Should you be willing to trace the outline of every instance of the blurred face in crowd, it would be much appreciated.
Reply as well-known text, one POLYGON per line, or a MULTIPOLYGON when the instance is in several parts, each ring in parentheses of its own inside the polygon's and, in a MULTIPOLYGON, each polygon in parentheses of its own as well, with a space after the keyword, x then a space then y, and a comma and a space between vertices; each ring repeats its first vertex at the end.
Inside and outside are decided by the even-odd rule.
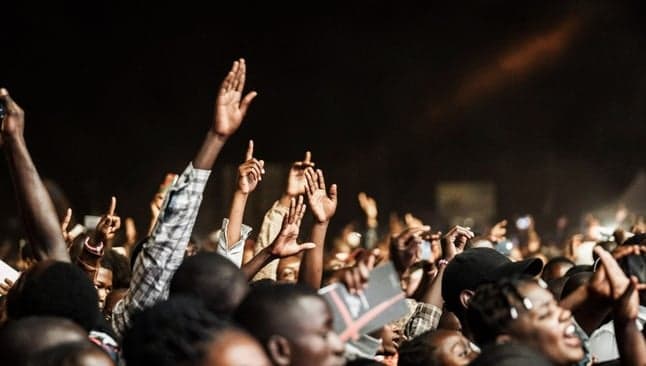
POLYGON ((300 259, 298 256, 289 256, 291 257, 282 258, 279 262, 277 270, 277 281, 283 283, 296 283, 299 275, 300 259))
POLYGON ((299 299, 296 306, 289 310, 293 319, 289 333, 285 335, 290 343, 290 364, 294 366, 303 365, 317 365, 324 366, 345 365, 344 344, 333 329, 333 317, 325 301, 319 297, 309 296, 299 299))
POLYGON ((208 347, 206 357, 200 366, 233 366, 242 365, 269 366, 270 363, 260 344, 253 338, 244 332, 237 330, 228 330, 219 335, 208 347))
POLYGON ((551 293, 534 282, 528 282, 517 288, 520 294, 530 300, 533 306, 530 310, 519 312, 519 317, 509 325, 509 334, 512 339, 528 345, 538 350, 550 359, 556 365, 566 365, 580 361, 584 356, 581 341, 575 332, 575 328, 571 312, 560 307, 551 293))
POLYGON ((471 342, 458 331, 448 330, 437 330, 433 337, 432 344, 436 348, 435 355, 440 365, 451 366, 458 366, 467 365, 478 356, 479 351, 472 346, 471 342))
POLYGON ((99 308, 103 309, 107 295, 111 292, 113 284, 112 281, 113 281, 112 276, 113 274, 111 270, 102 267, 98 267, 93 279, 92 280, 94 285, 97 290, 98 295, 99 299, 99 308))

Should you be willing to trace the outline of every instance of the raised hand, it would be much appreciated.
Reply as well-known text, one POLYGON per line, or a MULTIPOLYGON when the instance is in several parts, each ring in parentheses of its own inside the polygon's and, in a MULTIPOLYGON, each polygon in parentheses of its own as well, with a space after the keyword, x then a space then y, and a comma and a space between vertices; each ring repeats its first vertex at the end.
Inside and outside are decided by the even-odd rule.
POLYGON ((335 183, 330 186, 329 192, 326 192, 326 187, 323 173, 320 169, 315 172, 313 168, 310 167, 305 170, 306 184, 306 191, 310 208, 317 222, 322 223, 329 222, 330 218, 334 215, 337 205, 337 187, 335 183))
POLYGON ((422 220, 416 217, 411 213, 409 212, 404 215, 404 221, 407 227, 412 228, 424 226, 422 220))
POLYGON ((308 168, 313 168, 315 165, 315 163, 311 161, 311 152, 307 151, 305 154, 305 159, 301 161, 294 162, 291 167, 288 178, 286 190, 286 194, 290 197, 294 197, 301 194, 304 194, 306 190, 306 183, 305 170, 308 168))
POLYGON ((258 182, 262 180, 262 175, 265 173, 263 160, 258 160, 253 157, 254 145, 252 140, 250 139, 246 155, 245 162, 240 165, 238 169, 238 189, 243 193, 248 194, 256 189, 258 182))
POLYGON ((72 209, 68 208, 66 212, 66 215, 63 220, 61 224, 61 228, 64 240, 65 240, 68 250, 72 244, 73 240, 73 238, 68 228, 71 221, 72 215, 72 209))
POLYGON ((244 87, 246 75, 246 66, 244 58, 234 61, 232 68, 222 82, 216 101, 216 107, 214 121, 213 131, 217 136, 227 137, 233 134, 239 127, 243 119, 252 100, 256 97, 257 93, 253 91, 249 93, 242 99, 242 94, 244 87))
POLYGON ((14 282, 8 278, 5 278, 3 282, 0 282, 0 296, 4 296, 7 295, 13 286, 14 284, 14 282))
POLYGON ((629 251, 622 250, 615 258, 605 250, 599 247, 595 247, 594 251, 599 257, 601 265, 595 272, 588 284, 590 291, 600 298, 616 300, 624 293, 630 282, 616 260, 624 256, 632 254, 634 250, 638 250, 638 246, 629 251))
POLYGON ((365 214, 368 221, 377 220, 378 212, 377 204, 374 198, 370 197, 365 192, 360 192, 358 195, 359 204, 365 214))
POLYGON ((303 217, 307 206, 303 202, 303 197, 299 195, 298 200, 291 197, 289 210, 288 214, 284 217, 281 231, 272 244, 271 254, 275 257, 282 258, 297 254, 305 250, 316 248, 316 244, 310 243, 298 244, 297 241, 301 223, 303 217))
POLYGON ((474 238, 474 233, 467 227, 458 226, 456 225, 447 232, 442 239, 442 250, 444 259, 448 261, 452 260, 455 255, 462 253, 468 240, 474 238))
POLYGON ((501 242, 501 241, 505 240, 505 236, 507 231, 506 227, 507 223, 507 220, 502 220, 494 225, 489 232, 487 239, 492 242, 495 243, 501 242))
POLYGON ((102 243, 108 247, 110 241, 114 238, 116 231, 121 227, 121 218, 115 214, 116 204, 116 198, 112 196, 110 206, 107 213, 102 216, 97 224, 96 229, 95 240, 94 244, 98 245, 98 244, 102 243))
POLYGON ((369 279, 370 271, 372 271, 377 262, 377 256, 372 252, 366 250, 362 250, 357 257, 355 265, 351 267, 343 269, 340 278, 350 293, 353 294, 357 293, 363 290, 369 279))
POLYGON ((421 245, 423 240, 423 236, 427 235, 430 229, 430 226, 420 226, 422 227, 408 228, 399 234, 391 238, 390 253, 393 262, 400 273, 403 273, 414 264, 421 259, 421 245))
POLYGON ((24 112, 13 100, 6 89, 2 88, 0 90, 0 103, 3 103, 5 107, 5 116, 1 122, 0 129, 0 146, 7 142, 17 140, 21 140, 25 137, 23 136, 24 128, 24 112))

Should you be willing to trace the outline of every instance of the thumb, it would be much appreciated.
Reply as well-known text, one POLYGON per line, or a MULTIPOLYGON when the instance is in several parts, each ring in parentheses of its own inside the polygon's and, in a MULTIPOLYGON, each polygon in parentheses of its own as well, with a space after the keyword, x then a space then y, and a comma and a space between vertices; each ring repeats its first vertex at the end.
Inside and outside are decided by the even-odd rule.
POLYGON ((310 242, 306 243, 304 243, 299 245, 299 251, 303 251, 313 249, 317 247, 318 246, 314 243, 310 242))
POLYGON ((242 114, 243 115, 245 115, 250 104, 255 97, 256 97, 258 93, 254 91, 248 93, 241 102, 239 107, 242 114))

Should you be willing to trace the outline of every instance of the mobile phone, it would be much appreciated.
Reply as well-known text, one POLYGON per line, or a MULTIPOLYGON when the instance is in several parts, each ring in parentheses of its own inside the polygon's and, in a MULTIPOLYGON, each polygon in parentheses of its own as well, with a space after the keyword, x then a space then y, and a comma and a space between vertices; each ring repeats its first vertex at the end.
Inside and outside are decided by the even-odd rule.
POLYGON ((529 227, 531 223, 531 220, 529 216, 522 216, 516 220, 516 227, 520 230, 527 230, 529 227))
POLYGON ((421 256, 421 260, 423 260, 430 261, 432 256, 431 244, 430 241, 424 240, 423 240, 420 245, 421 245, 421 252, 422 250, 421 256))

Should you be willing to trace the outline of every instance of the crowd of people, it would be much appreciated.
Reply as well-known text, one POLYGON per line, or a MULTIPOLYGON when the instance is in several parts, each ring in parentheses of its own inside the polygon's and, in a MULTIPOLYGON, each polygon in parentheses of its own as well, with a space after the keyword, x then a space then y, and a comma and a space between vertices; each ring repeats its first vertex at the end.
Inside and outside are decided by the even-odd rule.
POLYGON ((199 148, 181 174, 168 174, 150 203, 151 219, 148 231, 138 239, 133 219, 119 217, 116 197, 112 197, 95 227, 73 226, 71 209, 59 215, 30 155, 24 134, 25 114, 6 89, 0 89, 1 117, 0 144, 6 158, 20 215, 23 237, 6 243, 2 259, 19 273, 15 278, 0 278, 0 365, 390 365, 646 365, 646 346, 643 333, 646 310, 641 304, 646 283, 646 236, 643 222, 619 223, 612 237, 602 237, 592 216, 585 232, 554 235, 542 240, 531 218, 513 234, 505 219, 481 231, 458 225, 439 232, 412 215, 391 216, 387 230, 380 227, 377 200, 361 192, 357 199, 365 216, 360 225, 348 225, 338 237, 328 238, 328 227, 337 210, 338 187, 326 181, 324 171, 313 162, 310 152, 291 165, 282 194, 268 210, 256 232, 244 222, 246 201, 263 180, 265 165, 249 142, 244 160, 240 165, 229 214, 206 242, 195 242, 192 233, 212 167, 227 140, 237 131, 257 93, 244 93, 246 62, 239 58, 223 80, 216 98, 214 117, 199 148), (356 348, 357 337, 338 334, 334 326, 335 312, 318 290, 335 282, 345 287, 351 296, 360 296, 367 286, 381 285, 370 281, 372 271, 386 265, 394 266, 408 311, 366 335, 378 345, 373 351, 356 348), (299 234, 305 215, 312 215, 309 237, 304 241, 299 234))

